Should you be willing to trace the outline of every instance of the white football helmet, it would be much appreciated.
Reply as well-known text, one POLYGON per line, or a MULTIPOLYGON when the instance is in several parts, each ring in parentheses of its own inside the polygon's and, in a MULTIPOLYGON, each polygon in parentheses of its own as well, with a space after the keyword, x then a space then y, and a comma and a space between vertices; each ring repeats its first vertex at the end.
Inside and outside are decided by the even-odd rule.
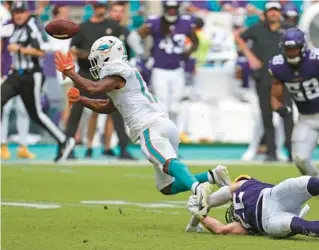
POLYGON ((94 79, 99 79, 99 75, 100 71, 104 65, 105 64, 111 61, 118 60, 127 60, 127 55, 125 47, 122 41, 116 37, 114 36, 105 36, 100 38, 94 42, 91 48, 89 57, 88 58, 90 62, 91 65, 90 72, 94 79))

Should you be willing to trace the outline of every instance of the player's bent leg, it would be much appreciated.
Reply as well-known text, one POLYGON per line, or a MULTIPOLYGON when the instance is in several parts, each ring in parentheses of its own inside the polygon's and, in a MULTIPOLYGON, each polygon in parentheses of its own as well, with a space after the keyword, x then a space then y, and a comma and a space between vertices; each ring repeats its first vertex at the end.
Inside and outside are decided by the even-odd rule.
POLYGON ((199 183, 195 177, 190 172, 187 166, 178 159, 177 158, 173 159, 168 159, 164 165, 163 171, 168 174, 176 178, 178 182, 173 183, 172 186, 172 193, 182 192, 180 191, 185 187, 183 186, 187 187, 187 190, 192 190, 192 192, 196 194, 196 190, 199 185, 199 183))
POLYGON ((318 132, 310 127, 306 120, 299 120, 295 126, 293 130, 292 139, 292 153, 293 159, 297 167, 302 175, 319 176, 319 172, 317 168, 311 163, 310 159, 313 151, 316 146, 319 134, 318 132))
MULTIPOLYGON (((210 170, 207 172, 200 173, 198 174, 194 174, 194 176, 199 183, 203 183, 208 182, 211 184, 215 184, 219 187, 222 187, 230 184, 231 183, 230 176, 229 178, 227 167, 222 165, 218 165, 215 169, 210 170)), ((165 192, 165 194, 176 194, 181 192, 188 191, 189 189, 182 181, 176 178, 175 178, 174 182, 168 187, 166 187, 165 192)))
POLYGON ((267 223, 263 223, 263 228, 268 236, 276 238, 283 238, 288 237, 294 235, 294 234, 291 228, 291 223, 293 219, 296 215, 286 212, 282 212, 274 214, 269 218, 268 217, 267 223))
POLYGON ((160 168, 164 173, 176 178, 182 185, 187 187, 188 190, 192 190, 196 194, 196 189, 199 184, 197 180, 190 172, 187 166, 183 163, 177 159, 177 155, 175 150, 172 145, 174 141, 178 141, 178 134, 175 125, 171 121, 167 119, 162 119, 164 120, 159 120, 157 124, 145 130, 140 136, 141 149, 148 160, 160 168))
POLYGON ((314 177, 306 176, 302 176, 295 178, 291 178, 284 181, 272 188, 270 195, 274 200, 284 206, 286 211, 290 211, 290 212, 294 213, 300 209, 301 205, 311 198, 311 197, 315 196, 319 194, 319 179, 314 177))
POLYGON ((307 221, 301 218, 297 217, 293 217, 290 224, 290 228, 293 235, 297 234, 308 235, 319 237, 319 221, 307 221))

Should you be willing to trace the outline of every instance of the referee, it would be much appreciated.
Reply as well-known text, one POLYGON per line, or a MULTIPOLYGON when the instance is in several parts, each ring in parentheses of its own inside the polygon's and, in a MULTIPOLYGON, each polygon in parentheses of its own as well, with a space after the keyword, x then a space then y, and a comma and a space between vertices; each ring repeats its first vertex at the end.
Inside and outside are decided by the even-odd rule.
MULTIPOLYGON (((252 26, 239 35, 235 35, 236 42, 249 61, 250 66, 253 70, 253 77, 256 83, 256 90, 259 100, 265 132, 265 140, 267 147, 267 156, 266 161, 277 161, 275 142, 275 137, 272 114, 273 111, 271 105, 271 89, 272 77, 268 71, 268 62, 273 56, 280 53, 279 44, 282 34, 286 29, 291 27, 290 25, 281 23, 282 16, 281 11, 281 6, 279 2, 267 2, 265 6, 265 21, 256 24, 252 26), (253 40, 253 47, 251 51, 247 46, 244 40, 253 40)), ((286 147, 289 153, 289 160, 292 161, 291 152, 291 138, 293 126, 293 118, 291 112, 284 120, 285 127, 286 147)), ((292 107, 292 101, 289 93, 287 89, 284 90, 284 101, 286 106, 292 107)))
MULTIPOLYGON (((79 67, 79 74, 83 77, 95 81, 89 71, 90 65, 88 58, 91 46, 98 38, 109 35, 118 37, 123 41, 125 38, 122 27, 112 20, 104 18, 107 12, 107 4, 100 2, 93 3, 94 12, 92 17, 87 21, 81 24, 80 23, 80 28, 76 35, 72 38, 71 45, 71 52, 76 56, 79 67)), ((119 140, 120 152, 120 158, 123 159, 134 159, 133 158, 126 149, 130 139, 126 133, 123 119, 118 111, 111 113, 114 123, 114 127, 117 132, 119 140)), ((83 112, 84 106, 79 103, 72 104, 71 112, 67 123, 66 134, 68 138, 74 137, 78 127, 83 112)), ((100 96, 90 96, 90 98, 104 99, 109 98, 105 95, 100 96)), ((89 147, 86 153, 87 156, 92 154, 92 149, 89 147)), ((88 96, 88 93, 80 89, 82 95, 88 96)), ((90 124, 89 127, 95 131, 96 126, 90 124)))
POLYGON ((74 138, 67 140, 65 135, 50 119, 42 110, 41 103, 41 96, 42 86, 44 82, 44 77, 42 73, 42 69, 40 65, 39 58, 45 54, 43 50, 44 44, 44 37, 42 31, 37 25, 35 17, 31 16, 27 6, 28 2, 22 1, 18 1, 13 3, 11 8, 15 29, 9 41, 8 49, 12 56, 12 69, 9 73, 8 77, 1 86, 1 117, 4 105, 12 98, 19 95, 24 103, 30 117, 34 121, 48 131, 57 141, 60 147, 66 149, 56 156, 56 161, 66 159, 74 146, 75 143, 74 138))

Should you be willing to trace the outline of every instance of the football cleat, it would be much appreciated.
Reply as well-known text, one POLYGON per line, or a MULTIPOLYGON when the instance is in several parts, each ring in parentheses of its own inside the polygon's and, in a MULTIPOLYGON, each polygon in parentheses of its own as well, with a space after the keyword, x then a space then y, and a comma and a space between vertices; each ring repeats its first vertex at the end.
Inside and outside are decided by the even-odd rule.
POLYGON ((11 158, 11 155, 7 145, 2 145, 1 148, 1 159, 3 160, 7 160, 11 158))
POLYGON ((69 155, 73 152, 72 151, 76 144, 75 139, 71 137, 69 137, 63 144, 59 144, 58 149, 58 153, 54 161, 57 163, 68 159, 69 155))
POLYGON ((229 173, 226 166, 220 165, 218 165, 215 169, 211 170, 209 170, 209 172, 212 178, 214 184, 215 184, 219 187, 221 187, 226 186, 231 184, 231 180, 229 176, 229 173))
POLYGON ((28 159, 32 159, 36 158, 36 155, 32 153, 29 151, 27 146, 20 146, 17 150, 17 157, 19 158, 28 159))

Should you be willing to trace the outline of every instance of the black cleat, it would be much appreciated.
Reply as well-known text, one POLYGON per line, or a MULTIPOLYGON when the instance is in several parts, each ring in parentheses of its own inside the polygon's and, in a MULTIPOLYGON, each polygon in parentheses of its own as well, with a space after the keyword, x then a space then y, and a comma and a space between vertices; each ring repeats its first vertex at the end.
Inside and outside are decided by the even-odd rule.
POLYGON ((58 152, 56 158, 54 160, 56 163, 68 159, 68 158, 72 151, 75 146, 76 143, 74 138, 71 137, 67 139, 63 144, 59 144, 58 147, 58 152))
POLYGON ((121 151, 121 153, 119 157, 120 159, 125 160, 137 160, 136 158, 131 155, 128 151, 124 150, 125 151, 121 151))
POLYGON ((85 152, 85 158, 92 158, 93 152, 92 148, 88 148, 85 152))
POLYGON ((104 149, 102 152, 102 155, 110 157, 116 157, 117 156, 113 150, 111 149, 107 149, 109 150, 104 149))

